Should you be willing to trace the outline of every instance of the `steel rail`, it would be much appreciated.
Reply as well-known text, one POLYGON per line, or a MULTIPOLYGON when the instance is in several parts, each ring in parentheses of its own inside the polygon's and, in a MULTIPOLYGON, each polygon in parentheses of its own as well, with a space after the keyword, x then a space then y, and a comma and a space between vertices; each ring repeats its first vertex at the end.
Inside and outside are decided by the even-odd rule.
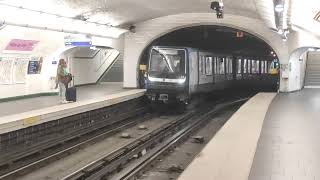
MULTIPOLYGON (((203 111, 193 111, 178 119, 173 122, 166 125, 152 132, 133 142, 129 143, 99 159, 89 164, 66 176, 61 179, 100 179, 111 174, 116 170, 122 169, 124 164, 126 164, 130 161, 140 156, 147 157, 147 155, 142 155, 144 150, 145 151, 150 148, 150 152, 154 151, 159 148, 155 146, 158 144, 162 144, 168 141, 167 139, 172 140, 169 142, 174 142, 179 134, 184 134, 182 130, 186 131, 196 124, 200 122, 209 113, 203 111), (195 117, 197 120, 193 121, 195 117), (174 140, 172 137, 176 137, 174 140)), ((246 98, 238 100, 227 103, 223 103, 228 106, 248 100, 246 98)), ((217 111, 217 108, 213 108, 215 109, 208 112, 217 111)), ((218 107, 222 106, 220 101, 218 107)), ((132 170, 129 171, 132 172, 132 170)))
POLYGON ((142 170, 157 159, 157 158, 165 152, 166 152, 172 147, 180 143, 181 142, 192 133, 203 126, 205 123, 212 119, 212 118, 215 114, 220 112, 221 110, 233 105, 246 101, 248 100, 246 99, 243 99, 232 102, 223 104, 216 108, 203 115, 184 128, 172 137, 163 142, 157 147, 153 149, 146 155, 142 157, 136 162, 134 164, 130 165, 122 171, 116 175, 111 178, 111 180, 129 180, 136 176, 142 170))
POLYGON ((77 170, 62 178, 62 180, 69 179, 80 179, 87 178, 93 173, 100 170, 101 167, 105 167, 107 164, 110 169, 115 170, 120 167, 118 165, 124 163, 119 161, 120 160, 122 161, 121 157, 133 157, 132 150, 136 148, 141 146, 141 144, 142 144, 151 138, 160 133, 165 131, 166 129, 171 128, 179 122, 181 122, 193 116, 194 116, 194 111, 192 111, 172 122, 168 123, 153 131, 132 142, 130 142, 115 150, 100 158, 77 170))
MULTIPOLYGON (((104 127, 100 128, 100 130, 106 128, 108 129, 106 130, 102 130, 102 132, 98 133, 92 137, 89 138, 76 144, 49 155, 26 165, 4 174, 0 176, 0 179, 11 178, 19 176, 29 171, 27 170, 33 169, 36 167, 40 167, 44 164, 47 164, 48 162, 58 158, 66 154, 82 147, 88 144, 95 142, 100 139, 112 134, 118 132, 123 129, 134 125, 140 122, 144 121, 149 118, 153 118, 150 116, 146 116, 143 118, 127 118, 127 121, 117 121, 104 127), (106 127, 111 127, 109 128, 106 127)), ((69 137, 64 141, 69 141, 76 138, 79 138, 79 135, 75 135, 77 136, 69 137)), ((85 136, 93 132, 92 131, 81 135, 85 136)), ((60 144, 63 142, 60 142, 56 144, 60 144)), ((138 111, 138 115, 140 111, 141 110, 138 111)), ((133 115, 136 116, 137 114, 133 115)), ((49 147, 46 148, 49 149, 49 147)))

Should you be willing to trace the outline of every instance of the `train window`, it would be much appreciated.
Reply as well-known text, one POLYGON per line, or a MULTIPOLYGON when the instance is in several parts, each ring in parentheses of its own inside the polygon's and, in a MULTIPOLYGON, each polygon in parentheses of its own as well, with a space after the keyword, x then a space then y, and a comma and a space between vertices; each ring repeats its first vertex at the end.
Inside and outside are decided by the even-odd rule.
POLYGON ((215 74, 219 74, 220 72, 220 67, 219 63, 220 59, 219 57, 215 57, 215 74))
POLYGON ((256 73, 259 74, 260 72, 260 61, 258 59, 256 62, 256 73))
POLYGON ((174 78, 179 77, 185 75, 186 71, 186 63, 185 65, 186 57, 186 52, 185 50, 175 49, 152 49, 150 58, 149 63, 149 74, 151 77, 164 78, 174 78))
POLYGON ((202 59, 202 75, 205 75, 206 73, 206 69, 205 56, 203 56, 202 59))
POLYGON ((226 74, 229 74, 229 60, 227 56, 226 61, 226 74))
POLYGON ((199 74, 201 75, 205 75, 205 67, 206 69, 205 64, 205 56, 202 56, 201 54, 199 61, 199 74))
POLYGON ((220 68, 219 66, 220 71, 220 74, 225 74, 225 58, 220 58, 219 63, 220 68))
POLYGON ((243 68, 243 73, 247 73, 247 59, 244 59, 243 68))
POLYGON ((241 74, 241 68, 242 70, 241 66, 242 67, 241 63, 241 59, 238 59, 237 64, 237 73, 240 74, 241 74))
POLYGON ((214 57, 214 63, 213 61, 214 65, 214 74, 217 74, 217 57, 214 57))
POLYGON ((272 62, 271 61, 267 61, 267 73, 270 73, 271 66, 272 62))
POLYGON ((229 67, 228 65, 229 69, 229 73, 232 74, 233 72, 233 67, 232 69, 233 63, 231 56, 229 59, 229 67))
POLYGON ((248 63, 247 67, 248 65, 247 72, 249 75, 251 72, 251 60, 248 60, 248 63))
POLYGON ((251 60, 251 73, 254 74, 255 72, 255 66, 256 68, 255 64, 255 60, 251 60))
POLYGON ((212 57, 206 57, 206 75, 212 75, 212 57))
POLYGON ((205 56, 200 56, 199 63, 199 71, 201 75, 205 75, 205 56))
POLYGON ((202 56, 199 56, 199 65, 198 63, 199 69, 199 73, 202 74, 202 56))
POLYGON ((252 60, 252 69, 251 73, 254 74, 258 74, 259 72, 259 66, 257 65, 259 65, 258 61, 254 60, 252 60))
POLYGON ((264 72, 265 68, 264 67, 265 63, 264 62, 266 61, 261 61, 261 74, 262 74, 266 73, 264 72))
POLYGON ((267 61, 263 62, 265 63, 264 67, 265 69, 265 73, 268 73, 268 65, 267 61))

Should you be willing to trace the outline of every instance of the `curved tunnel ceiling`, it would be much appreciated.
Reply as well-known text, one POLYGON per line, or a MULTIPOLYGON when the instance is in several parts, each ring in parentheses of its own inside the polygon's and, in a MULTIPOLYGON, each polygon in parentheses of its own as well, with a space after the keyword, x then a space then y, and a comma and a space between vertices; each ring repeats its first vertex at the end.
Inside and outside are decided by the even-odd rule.
MULTIPOLYGON (((163 0, 159 1, 141 0, 138 1, 126 0, 63 0, 67 3, 74 8, 81 8, 85 7, 95 13, 102 13, 113 20, 113 25, 122 25, 131 24, 163 16, 182 13, 204 13, 213 12, 210 8, 210 3, 213 1, 207 0, 179 0, 181 1, 173 0, 163 0)), ((223 0, 225 6, 224 9, 226 14, 233 14, 237 15, 250 17, 255 18, 259 18, 259 14, 257 13, 255 4, 253 0, 223 0)))
POLYGON ((243 32, 243 37, 237 37, 237 32, 242 32, 235 29, 230 28, 226 27, 209 25, 198 26, 185 28, 174 31, 163 36, 153 41, 151 45, 166 46, 184 46, 197 48, 205 50, 212 51, 220 53, 231 53, 240 55, 245 54, 249 56, 271 56, 270 52, 272 51, 272 48, 266 43, 262 40, 248 33, 243 32))
MULTIPOLYGON (((45 12, 49 12, 101 24, 105 24, 115 26, 126 27, 129 25, 163 16, 185 13, 211 13, 215 16, 214 12, 210 8, 210 3, 214 0, 163 0, 159 1, 141 0, 136 1, 130 0, 44 0, 40 1, 36 0, 0 0, 0 3, 6 3, 16 5, 20 7, 27 7, 45 12)), ((261 20, 265 23, 267 27, 275 29, 274 18, 274 9, 272 0, 223 0, 225 14, 229 14, 253 18, 261 20)), ((292 23, 294 27, 310 32, 319 36, 320 34, 320 23, 314 19, 320 8, 320 0, 310 0, 306 1, 298 0, 285 0, 289 3, 288 8, 289 23, 292 23)))

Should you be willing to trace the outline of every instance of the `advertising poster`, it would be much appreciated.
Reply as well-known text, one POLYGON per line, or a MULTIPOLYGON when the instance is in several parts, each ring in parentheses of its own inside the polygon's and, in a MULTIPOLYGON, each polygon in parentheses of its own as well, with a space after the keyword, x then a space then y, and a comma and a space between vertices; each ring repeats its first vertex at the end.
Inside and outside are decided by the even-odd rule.
POLYGON ((0 84, 12 84, 13 82, 12 77, 13 74, 13 70, 14 58, 2 57, 1 56, 0 67, 0 84))
POLYGON ((30 59, 31 58, 24 57, 20 57, 15 59, 13 77, 14 83, 19 83, 17 84, 25 83, 26 81, 27 69, 28 63, 30 59))
POLYGON ((28 69, 28 74, 40 74, 41 72, 43 60, 43 57, 32 57, 30 61, 29 60, 28 69))
POLYGON ((5 49, 7 51, 21 51, 28 52, 33 51, 34 47, 38 44, 39 41, 31 40, 13 39, 8 43, 8 44, 5 49))

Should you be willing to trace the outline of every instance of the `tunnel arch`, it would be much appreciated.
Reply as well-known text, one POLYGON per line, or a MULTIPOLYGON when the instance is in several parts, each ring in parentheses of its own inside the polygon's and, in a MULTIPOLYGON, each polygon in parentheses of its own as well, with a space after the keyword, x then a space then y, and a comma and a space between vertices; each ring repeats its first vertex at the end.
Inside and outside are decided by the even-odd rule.
MULTIPOLYGON (((170 38, 168 39, 175 37, 174 35, 185 32, 183 31, 188 31, 193 30, 198 29, 196 30, 202 29, 208 33, 209 32, 205 30, 211 30, 211 34, 213 29, 217 29, 224 30, 224 34, 225 33, 229 35, 226 35, 231 37, 233 31, 235 32, 239 31, 244 32, 245 36, 252 37, 247 39, 246 38, 247 43, 252 42, 259 43, 260 40, 260 45, 262 44, 266 47, 266 53, 268 48, 271 51, 275 52, 275 50, 271 47, 269 43, 265 42, 264 40, 257 36, 240 29, 233 28, 219 25, 205 24, 193 24, 190 26, 186 26, 174 29, 165 34, 161 34, 160 36, 155 37, 152 41, 147 44, 142 52, 141 52, 137 66, 137 72, 139 73, 138 78, 138 87, 143 87, 143 81, 140 80, 143 79, 143 74, 140 73, 139 69, 140 65, 144 64, 148 64, 148 53, 150 46, 155 45, 159 45, 158 41, 164 38, 170 38), (250 39, 253 38, 254 40, 250 39), (177 33, 175 34, 172 33, 177 33)), ((232 47, 232 44, 225 43, 224 45, 228 44, 228 46, 232 47)), ((260 56, 258 55, 250 55, 253 57, 260 56)), ((200 35, 194 32, 193 32, 191 33, 195 33, 192 35, 200 35)), ((201 47, 196 47, 194 48, 198 48, 202 49, 201 47)), ((187 45, 183 45, 181 46, 185 46, 190 47, 187 45)), ((275 54, 278 59, 277 53, 275 53, 275 54)), ((265 56, 269 55, 270 56, 269 54, 265 54, 265 56)), ((216 51, 219 52, 219 50, 216 51)), ((217 32, 219 31, 214 31, 217 32)))
POLYGON ((179 14, 166 16, 150 20, 136 24, 136 33, 128 33, 125 37, 125 52, 124 57, 125 65, 124 70, 125 68, 124 87, 137 87, 139 81, 138 77, 140 72, 137 70, 141 56, 146 47, 156 39, 166 34, 183 28, 196 26, 207 25, 222 26, 236 29, 247 32, 266 42, 276 53, 280 61, 286 63, 288 59, 287 43, 282 41, 279 35, 271 31, 265 26, 261 20, 240 16, 226 14, 223 20, 216 19, 214 15, 210 13, 188 13, 184 14, 179 14), (133 71, 132 67, 136 67, 133 71))

